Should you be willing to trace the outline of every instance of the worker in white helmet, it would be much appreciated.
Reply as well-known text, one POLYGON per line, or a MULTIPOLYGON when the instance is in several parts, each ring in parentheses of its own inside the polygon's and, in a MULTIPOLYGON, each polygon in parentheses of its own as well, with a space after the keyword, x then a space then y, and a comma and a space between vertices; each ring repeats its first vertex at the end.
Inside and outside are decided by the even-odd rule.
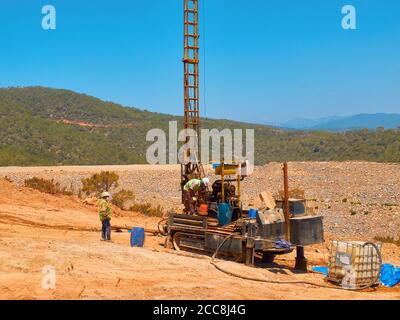
POLYGON ((110 225, 111 217, 111 209, 110 200, 111 196, 109 192, 104 192, 100 195, 99 204, 99 214, 100 220, 102 223, 102 241, 111 241, 111 223, 110 225))
POLYGON ((197 201, 200 195, 201 190, 207 188, 209 184, 209 180, 208 178, 204 178, 202 179, 193 179, 187 182, 184 187, 183 190, 183 195, 185 208, 185 212, 192 215, 196 214, 197 209, 196 207, 197 201))

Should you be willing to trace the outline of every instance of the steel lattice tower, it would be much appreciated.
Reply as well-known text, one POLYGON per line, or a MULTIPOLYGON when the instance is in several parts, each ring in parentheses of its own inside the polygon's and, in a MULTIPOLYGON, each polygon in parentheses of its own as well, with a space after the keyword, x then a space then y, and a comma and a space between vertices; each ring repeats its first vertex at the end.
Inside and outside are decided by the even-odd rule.
MULTIPOLYGON (((199 19, 198 8, 199 10, 198 0, 184 0, 184 56, 183 60, 184 66, 184 129, 190 129, 197 133, 196 140, 197 150, 187 150, 186 159, 191 159, 189 163, 182 165, 181 172, 182 179, 181 183, 183 187, 187 181, 193 178, 200 178, 204 177, 204 170, 200 160, 200 126, 199 81, 199 19)), ((186 130, 186 143, 190 138, 190 133, 186 130)))
POLYGON ((199 73, 199 29, 198 6, 198 0, 184 0, 184 60, 183 58, 184 65, 184 129, 193 129, 199 134, 199 73))

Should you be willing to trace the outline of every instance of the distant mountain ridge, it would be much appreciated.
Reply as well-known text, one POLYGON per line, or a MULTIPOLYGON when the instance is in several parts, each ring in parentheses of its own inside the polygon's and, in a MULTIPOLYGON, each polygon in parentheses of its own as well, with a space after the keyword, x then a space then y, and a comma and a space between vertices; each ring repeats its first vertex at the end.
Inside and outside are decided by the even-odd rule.
POLYGON ((356 130, 363 129, 369 129, 373 130, 382 127, 386 129, 394 129, 400 127, 400 114, 375 113, 377 114, 361 114, 345 117, 327 117, 313 120, 307 119, 296 119, 288 122, 281 125, 281 128, 301 130, 313 130, 336 131, 356 130))
MULTIPOLYGON (((146 163, 146 151, 153 142, 146 141, 146 135, 151 129, 158 128, 168 133, 169 121, 178 121, 178 128, 182 128, 183 117, 156 113, 123 106, 67 90, 38 87, 0 88, 0 162, 0 166, 82 165, 109 165, 146 163)), ((391 130, 334 132, 298 130, 285 130, 265 125, 252 124, 220 119, 208 119, 202 118, 201 127, 207 129, 254 129, 255 141, 255 164, 264 164, 268 162, 301 161, 328 161, 361 160, 383 162, 400 162, 400 130, 395 129, 391 130)))

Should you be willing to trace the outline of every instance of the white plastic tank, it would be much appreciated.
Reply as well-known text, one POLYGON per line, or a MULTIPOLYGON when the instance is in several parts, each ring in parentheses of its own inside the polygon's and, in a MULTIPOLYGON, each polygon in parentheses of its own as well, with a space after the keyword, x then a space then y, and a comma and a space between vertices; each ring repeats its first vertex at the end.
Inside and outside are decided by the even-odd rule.
MULTIPOLYGON (((379 276, 380 264, 381 262, 379 258, 378 253, 374 246, 358 241, 351 241, 347 242, 341 241, 332 241, 331 245, 329 261, 329 271, 328 280, 338 283, 345 287, 352 288, 356 288, 368 285, 379 276)), ((376 244, 380 252, 381 250, 381 244, 376 244)))

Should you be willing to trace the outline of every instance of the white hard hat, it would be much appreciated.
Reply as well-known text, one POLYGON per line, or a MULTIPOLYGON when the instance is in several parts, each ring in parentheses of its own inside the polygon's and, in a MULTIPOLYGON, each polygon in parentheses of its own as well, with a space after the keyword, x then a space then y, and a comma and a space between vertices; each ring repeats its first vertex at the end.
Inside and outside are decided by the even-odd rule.
POLYGON ((104 198, 109 197, 107 198, 111 197, 110 193, 108 192, 104 192, 101 194, 101 198, 104 198))
POLYGON ((208 178, 206 178, 206 177, 202 179, 202 183, 206 186, 208 186, 209 182, 210 182, 208 178))

